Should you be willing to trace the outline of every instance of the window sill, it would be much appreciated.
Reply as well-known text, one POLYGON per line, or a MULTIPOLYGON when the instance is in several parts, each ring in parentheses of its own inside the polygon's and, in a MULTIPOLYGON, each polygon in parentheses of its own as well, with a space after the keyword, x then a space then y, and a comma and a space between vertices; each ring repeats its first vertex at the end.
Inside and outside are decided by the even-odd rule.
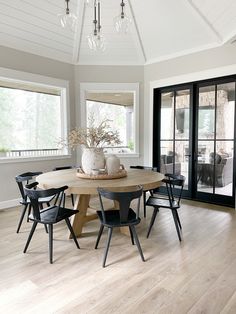
POLYGON ((12 163, 29 162, 42 161, 51 160, 64 159, 68 159, 72 157, 72 155, 70 154, 66 155, 62 155, 58 156, 59 155, 52 156, 54 155, 50 156, 26 157, 14 157, 16 158, 2 157, 0 159, 0 164, 8 163, 12 163))
MULTIPOLYGON (((115 153, 113 154, 120 158, 139 158, 140 156, 140 154, 138 153, 115 153)), ((105 153, 106 158, 109 154, 110 155, 114 153, 105 153)))

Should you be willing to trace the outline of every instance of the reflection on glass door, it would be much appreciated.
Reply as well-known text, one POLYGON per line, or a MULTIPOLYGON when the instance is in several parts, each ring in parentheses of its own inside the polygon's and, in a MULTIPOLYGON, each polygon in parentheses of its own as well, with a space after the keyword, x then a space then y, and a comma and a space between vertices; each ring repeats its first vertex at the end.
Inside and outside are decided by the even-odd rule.
POLYGON ((233 163, 234 141, 234 135, 235 97, 235 82, 230 82, 222 84, 203 86, 199 88, 198 101, 198 120, 196 154, 197 184, 197 192, 203 193, 207 197, 217 195, 233 197, 233 163))
POLYGON ((185 187, 184 187, 186 196, 189 189, 189 163, 191 154, 190 153, 191 149, 190 144, 190 89, 186 88, 187 89, 175 90, 171 90, 167 92, 162 92, 161 96, 160 121, 161 119, 160 142, 160 172, 164 174, 166 173, 183 174, 186 178, 185 187))

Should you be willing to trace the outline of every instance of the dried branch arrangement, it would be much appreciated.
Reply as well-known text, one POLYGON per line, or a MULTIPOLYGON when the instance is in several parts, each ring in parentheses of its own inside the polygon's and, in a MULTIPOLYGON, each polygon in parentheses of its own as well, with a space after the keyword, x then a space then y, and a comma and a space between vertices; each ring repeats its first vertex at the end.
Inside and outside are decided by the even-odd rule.
POLYGON ((119 137, 119 133, 120 132, 111 130, 110 124, 109 123, 111 120, 106 119, 101 122, 97 127, 94 126, 94 122, 95 122, 93 117, 89 117, 89 127, 85 128, 76 128, 70 131, 68 135, 68 146, 74 149, 79 145, 83 145, 85 147, 97 147, 112 146, 121 144, 121 142, 119 137))

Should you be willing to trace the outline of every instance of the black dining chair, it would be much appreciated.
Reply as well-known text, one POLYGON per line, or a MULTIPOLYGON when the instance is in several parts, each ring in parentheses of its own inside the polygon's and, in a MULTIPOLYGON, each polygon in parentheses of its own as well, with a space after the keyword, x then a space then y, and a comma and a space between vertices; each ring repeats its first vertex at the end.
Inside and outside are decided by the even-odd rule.
POLYGON ((185 177, 181 175, 167 174, 165 174, 165 178, 161 181, 166 184, 167 196, 166 198, 162 198, 158 196, 150 196, 146 203, 147 206, 151 206, 154 207, 154 208, 147 234, 147 238, 149 237, 151 230, 156 218, 156 216, 160 208, 166 208, 171 210, 173 217, 175 225, 179 240, 179 241, 183 240, 181 238, 180 230, 182 230, 182 228, 178 213, 178 209, 180 208, 180 204, 185 180, 185 177), (179 190, 177 197, 174 193, 175 188, 179 190))
MULTIPOLYGON (((73 167, 71 166, 62 166, 60 167, 56 167, 52 170, 54 171, 65 170, 69 169, 73 169, 73 167)), ((74 207, 74 195, 72 194, 70 195, 71 197, 72 206, 74 207)))
MULTIPOLYGON (((157 168, 155 167, 141 166, 137 165, 139 166, 130 166, 131 169, 135 169, 146 170, 153 171, 157 172, 157 168)), ((152 195, 150 196, 153 196, 153 190, 149 190, 149 191, 143 191, 143 204, 144 216, 146 219, 146 193, 148 192, 152 195)))
POLYGON ((69 187, 65 186, 59 188, 55 188, 44 190, 35 190, 38 184, 39 183, 35 182, 30 184, 25 187, 25 193, 30 200, 32 205, 33 210, 28 219, 33 222, 33 224, 23 252, 26 253, 28 247, 38 223, 49 226, 49 260, 52 265, 53 261, 53 225, 65 219, 65 221, 69 230, 78 249, 80 248, 74 232, 70 222, 69 218, 79 212, 77 210, 69 209, 61 206, 64 202, 65 195, 64 191, 69 187), (41 210, 39 200, 40 198, 44 198, 46 197, 54 197, 54 204, 48 207, 41 210))
MULTIPOLYGON (((27 197, 24 190, 24 186, 30 183, 34 178, 35 177, 43 173, 41 172, 25 172, 27 173, 23 173, 15 177, 15 179, 19 188, 22 199, 20 200, 20 204, 24 206, 23 207, 22 213, 18 224, 17 231, 15 232, 19 233, 25 214, 28 207, 28 211, 27 220, 28 222, 28 217, 30 213, 31 209, 30 199, 28 198, 27 197)), ((45 203, 48 206, 50 206, 50 202, 52 199, 52 197, 46 197, 39 199, 40 208, 42 209, 45 203)), ((47 229, 46 226, 45 229, 47 229)))
POLYGON ((98 188, 99 200, 100 198, 101 211, 97 211, 98 216, 101 224, 96 243, 95 248, 96 250, 105 226, 108 228, 108 237, 102 266, 105 267, 107 257, 112 235, 113 228, 117 227, 121 227, 128 226, 129 228, 132 243, 134 246, 134 239, 140 254, 142 260, 145 261, 139 241, 135 228, 135 225, 139 224, 141 220, 139 217, 140 201, 141 196, 143 191, 142 187, 138 186, 136 190, 131 192, 113 192, 102 188, 98 188), (119 210, 114 209, 104 210, 103 202, 103 198, 119 202, 119 210), (135 199, 138 199, 136 213, 130 206, 130 202, 135 199))

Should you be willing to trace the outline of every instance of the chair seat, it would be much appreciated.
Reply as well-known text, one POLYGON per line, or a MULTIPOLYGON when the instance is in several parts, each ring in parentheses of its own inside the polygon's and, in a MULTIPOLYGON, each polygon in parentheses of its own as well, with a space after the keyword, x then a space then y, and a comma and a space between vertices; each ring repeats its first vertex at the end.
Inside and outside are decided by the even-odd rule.
MULTIPOLYGON (((54 197, 55 196, 49 196, 51 197, 39 198, 38 201, 40 203, 50 203, 54 197)), ((27 196, 26 202, 25 200, 21 200, 20 203, 21 204, 23 205, 30 204, 30 200, 27 196)))
POLYGON ((177 201, 174 201, 172 204, 172 206, 170 206, 170 202, 169 199, 163 199, 155 197, 150 196, 146 203, 146 205, 150 206, 166 208, 172 208, 177 209, 181 206, 179 206, 177 201))
POLYGON ((78 213, 78 210, 74 210, 57 206, 51 206, 47 208, 46 208, 41 211, 40 212, 40 220, 35 219, 32 214, 29 215, 29 219, 33 221, 36 221, 40 223, 53 224, 70 217, 75 214, 78 213))
POLYGON ((140 223, 141 219, 140 218, 136 218, 136 214, 133 209, 129 208, 128 218, 126 222, 125 223, 121 223, 120 220, 120 215, 119 210, 106 210, 105 213, 106 220, 106 224, 103 223, 102 211, 97 211, 98 216, 102 224, 106 226, 118 227, 122 226, 133 225, 140 223))

